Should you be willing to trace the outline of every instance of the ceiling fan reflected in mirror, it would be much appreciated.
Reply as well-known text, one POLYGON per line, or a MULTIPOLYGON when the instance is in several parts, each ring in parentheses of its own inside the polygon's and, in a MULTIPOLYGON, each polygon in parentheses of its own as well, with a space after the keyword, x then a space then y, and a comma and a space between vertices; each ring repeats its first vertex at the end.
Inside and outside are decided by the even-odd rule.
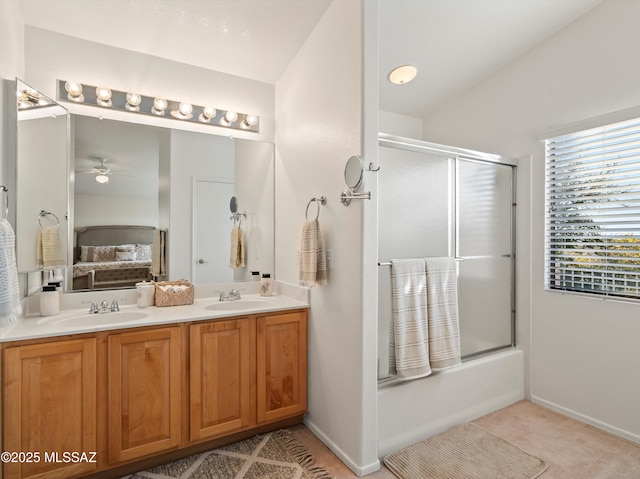
POLYGON ((99 166, 94 167, 88 170, 79 170, 79 173, 94 174, 95 176, 95 182, 101 184, 107 184, 109 181, 109 175, 113 174, 112 170, 105 165, 106 159, 104 158, 95 158, 95 160, 100 162, 99 166))

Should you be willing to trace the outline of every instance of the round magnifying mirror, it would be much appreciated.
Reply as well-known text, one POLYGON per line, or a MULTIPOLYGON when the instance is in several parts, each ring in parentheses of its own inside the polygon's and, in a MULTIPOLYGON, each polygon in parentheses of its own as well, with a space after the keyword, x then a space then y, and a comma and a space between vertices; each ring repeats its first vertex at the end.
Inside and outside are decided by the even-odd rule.
POLYGON ((352 190, 356 190, 362 184, 363 174, 363 164, 362 159, 358 156, 353 155, 349 158, 346 164, 344 173, 346 185, 352 190))
POLYGON ((233 196, 230 201, 230 209, 231 213, 236 213, 237 211, 237 200, 235 196, 233 196))

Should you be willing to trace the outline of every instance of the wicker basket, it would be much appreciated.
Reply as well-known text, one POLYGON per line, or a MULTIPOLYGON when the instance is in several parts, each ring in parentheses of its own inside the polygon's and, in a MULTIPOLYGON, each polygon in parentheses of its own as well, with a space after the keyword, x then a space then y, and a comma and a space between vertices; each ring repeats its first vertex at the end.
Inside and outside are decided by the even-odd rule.
POLYGON ((161 307, 185 305, 193 304, 194 300, 194 289, 192 283, 186 280, 181 280, 177 281, 155 282, 155 306, 161 307), (188 286, 184 291, 173 292, 164 290, 162 287, 168 287, 170 286, 188 286))

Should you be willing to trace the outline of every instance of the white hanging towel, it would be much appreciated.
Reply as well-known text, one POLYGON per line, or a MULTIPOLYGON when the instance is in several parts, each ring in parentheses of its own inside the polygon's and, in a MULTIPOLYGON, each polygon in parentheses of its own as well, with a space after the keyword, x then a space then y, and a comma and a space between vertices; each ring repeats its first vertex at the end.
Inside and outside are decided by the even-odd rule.
POLYGON ((434 371, 461 365, 461 352, 460 345, 456 264, 454 258, 444 257, 442 258, 426 258, 427 297, 429 325, 429 358, 431 367, 434 371))
POLYGON ((398 378, 402 380, 416 379, 431 374, 432 370, 430 365, 428 313, 427 302, 427 288, 425 262, 422 258, 418 260, 391 260, 391 284, 392 316, 390 338, 389 365, 391 373, 395 372, 398 378))
POLYGON ((15 234, 10 224, 6 219, 0 220, 0 329, 17 322, 22 313, 16 262, 15 245, 15 234))

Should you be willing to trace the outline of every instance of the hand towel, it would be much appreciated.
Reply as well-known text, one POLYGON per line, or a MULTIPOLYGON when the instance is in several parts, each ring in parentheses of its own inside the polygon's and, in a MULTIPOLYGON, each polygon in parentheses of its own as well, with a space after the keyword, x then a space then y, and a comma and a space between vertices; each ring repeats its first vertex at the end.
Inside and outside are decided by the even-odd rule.
POLYGON ((16 261, 15 246, 15 234, 10 224, 6 219, 0 220, 0 329, 17 322, 22 313, 16 261))
POLYGON ((429 326, 429 357, 431 366, 434 371, 461 365, 461 355, 459 329, 457 280, 457 270, 454 258, 426 258, 427 298, 429 326))
POLYGON ((37 241, 37 249, 36 254, 37 266, 41 268, 52 268, 56 266, 61 266, 65 264, 65 257, 58 226, 42 226, 38 232, 37 241))
POLYGON ((155 229, 152 246, 152 252, 151 273, 154 277, 158 277, 166 275, 166 237, 167 229, 155 229))
POLYGON ((232 228, 231 237, 231 241, 230 262, 229 264, 230 268, 235 269, 245 267, 245 251, 243 233, 242 229, 239 224, 232 228))
POLYGON ((307 220, 304 222, 301 236, 301 241, 299 261, 299 280, 301 285, 307 287, 325 285, 327 281, 327 274, 326 253, 323 242, 318 220, 307 220))
POLYGON ((398 379, 407 380, 427 376, 432 372, 430 364, 428 312, 427 303, 427 282, 424 260, 391 260, 391 282, 392 316, 390 336, 389 364, 391 373, 396 372, 398 379))

